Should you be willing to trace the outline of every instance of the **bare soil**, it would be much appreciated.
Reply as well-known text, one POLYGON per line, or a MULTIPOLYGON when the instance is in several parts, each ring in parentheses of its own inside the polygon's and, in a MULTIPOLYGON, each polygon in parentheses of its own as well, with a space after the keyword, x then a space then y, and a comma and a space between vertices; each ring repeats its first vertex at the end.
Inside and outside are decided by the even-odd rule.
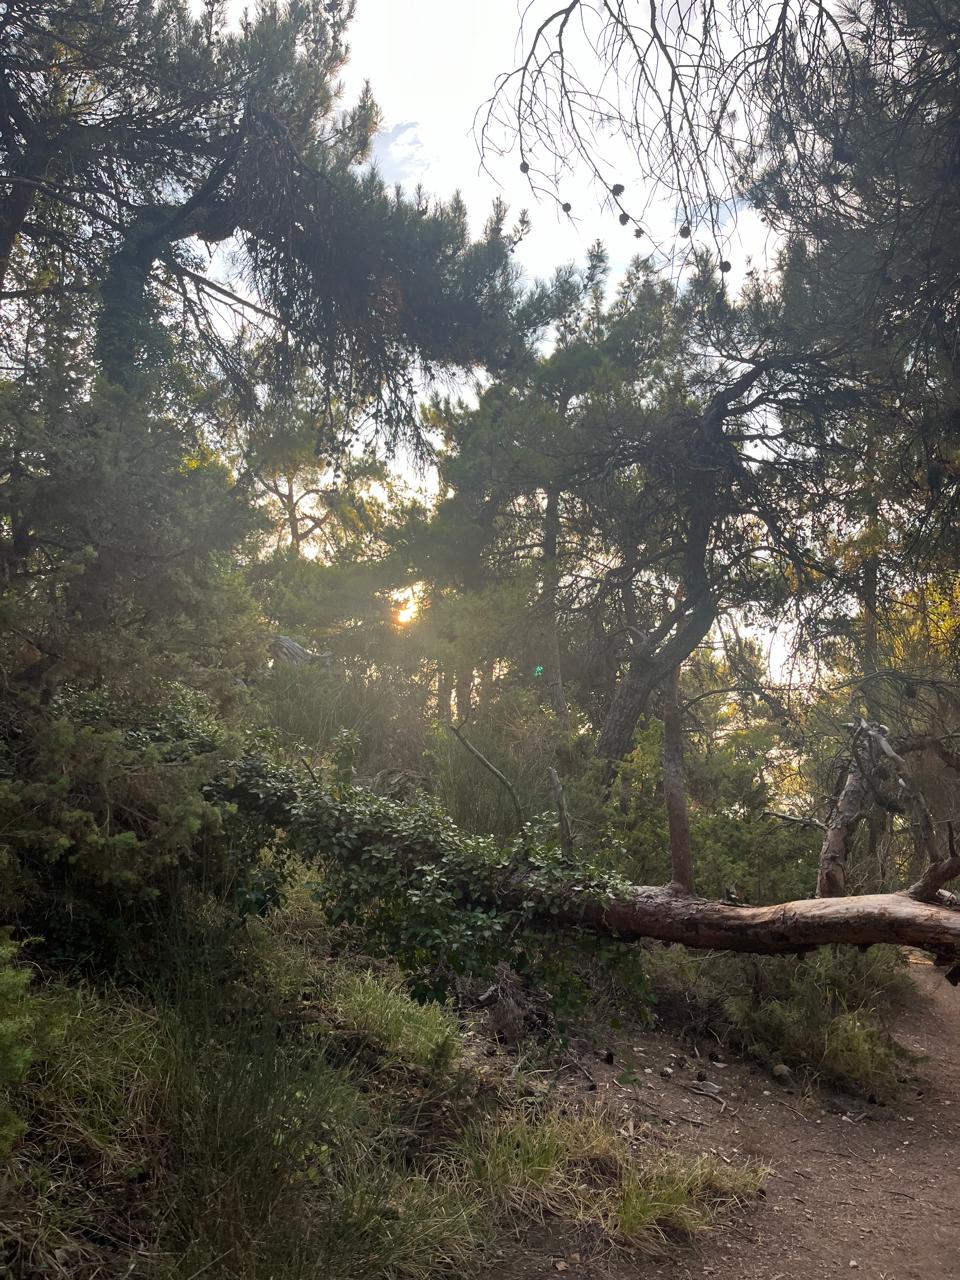
POLYGON ((654 1124, 671 1140, 692 1151, 710 1150, 733 1162, 751 1156, 770 1168, 762 1198, 733 1212, 689 1243, 673 1242, 657 1255, 599 1258, 573 1238, 557 1237, 548 1223, 492 1267, 493 1274, 514 1280, 538 1280, 562 1273, 574 1280, 827 1280, 843 1275, 868 1280, 960 1280, 960 988, 952 988, 932 965, 914 964, 917 998, 896 1015, 894 1029, 901 1043, 919 1057, 916 1076, 895 1106, 875 1107, 829 1093, 805 1095, 782 1088, 764 1072, 742 1063, 697 1059, 675 1037, 646 1033, 630 1047, 631 1066, 625 1077, 623 1062, 589 1061, 570 1089, 600 1096, 622 1116, 626 1134, 641 1124, 654 1124), (697 1070, 721 1090, 713 1099, 694 1092, 697 1070))

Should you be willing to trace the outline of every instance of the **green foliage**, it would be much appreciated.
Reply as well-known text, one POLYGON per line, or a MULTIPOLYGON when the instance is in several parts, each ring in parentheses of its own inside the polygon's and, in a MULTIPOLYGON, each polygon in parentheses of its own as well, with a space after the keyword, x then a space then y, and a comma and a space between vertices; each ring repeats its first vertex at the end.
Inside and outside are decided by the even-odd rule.
MULTIPOLYGON (((539 708, 530 693, 515 691, 499 697, 494 707, 477 715, 464 731, 468 739, 512 784, 528 818, 547 810, 553 805, 547 772, 567 745, 570 735, 561 729, 555 717, 539 708)), ((425 768, 429 788, 458 826, 470 832, 508 839, 517 834, 517 816, 514 804, 505 787, 444 728, 435 724, 429 731, 425 768)))
POLYGON ((656 998, 649 981, 646 952, 640 947, 624 945, 616 939, 571 930, 559 947, 551 934, 529 929, 523 935, 523 950, 514 961, 515 968, 536 990, 546 994, 553 1025, 543 1028, 544 1032, 552 1031, 563 1040, 574 1029, 606 1034, 627 1024, 638 1026, 654 1022, 656 998))
POLYGON ((35 1024, 25 995, 29 980, 29 971, 25 968, 17 968, 15 963, 18 947, 10 940, 9 931, 0 931, 0 1161, 4 1160, 22 1126, 12 1105, 16 1087, 22 1078, 30 1061, 29 1035, 35 1024))
POLYGON ((437 805, 425 799, 405 806, 355 789, 338 798, 313 796, 304 805, 297 838, 321 853, 323 880, 318 892, 332 923, 360 926, 365 946, 375 954, 393 957, 429 991, 455 974, 482 972, 517 949, 512 936, 523 915, 492 900, 486 906, 467 905, 464 892, 465 878, 478 863, 492 871, 509 869, 511 855, 503 853, 493 840, 461 833, 437 805), (411 876, 410 858, 417 871, 411 876))
POLYGON ((450 1011, 437 1003, 419 1004, 411 999, 399 980, 375 976, 372 972, 354 973, 343 971, 326 992, 336 1026, 352 1035, 368 1039, 382 1051, 412 1065, 443 1074, 461 1050, 456 1019, 450 1011))
POLYGON ((705 1153, 691 1160, 668 1154, 658 1159, 642 1161, 640 1173, 626 1176, 613 1210, 616 1234, 632 1244, 640 1243, 650 1237, 693 1234, 713 1222, 719 1209, 755 1194, 762 1185, 764 1170, 755 1164, 731 1165, 717 1155, 705 1153))
POLYGON ((319 760, 329 757, 341 732, 356 734, 360 741, 352 762, 358 772, 370 779, 382 774, 387 780, 406 774, 421 781, 425 738, 422 696, 402 680, 367 680, 362 673, 343 672, 339 665, 332 670, 277 663, 257 685, 254 694, 267 724, 276 731, 278 742, 290 756, 319 760))
POLYGON ((253 666, 258 656, 257 623, 250 597, 233 557, 255 532, 260 522, 246 492, 206 441, 208 423, 187 394, 180 414, 147 412, 142 399, 115 388, 97 387, 87 400, 71 394, 63 408, 39 403, 36 387, 0 385, 0 442, 6 455, 25 458, 16 482, 0 495, 0 529, 17 535, 4 554, 10 557, 0 610, 0 658, 21 696, 43 700, 67 682, 86 688, 107 685, 120 695, 140 699, 174 678, 210 689, 225 701, 236 691, 235 679, 253 666))
POLYGON ((268 836, 256 820, 238 820, 227 808, 203 797, 202 788, 237 742, 214 717, 212 706, 202 695, 168 685, 163 701, 150 705, 66 690, 46 711, 22 715, 0 743, 0 853, 3 859, 0 883, 6 910, 22 927, 43 933, 47 946, 103 963, 157 942, 159 928, 182 910, 187 890, 232 895, 241 911, 255 909, 269 898, 269 871, 261 866, 260 851, 268 836))
MULTIPOLYGON (((774 785, 778 780, 776 764, 782 753, 781 731, 758 717, 748 720, 739 707, 685 742, 685 767, 691 839, 698 892, 704 896, 722 898, 732 893, 753 904, 789 900, 805 897, 815 882, 819 841, 817 832, 771 818, 768 810, 776 806, 774 785)), ((594 766, 569 784, 571 806, 587 825, 601 832, 594 842, 600 857, 634 883, 653 884, 669 881, 669 845, 662 782, 662 720, 652 716, 637 730, 635 747, 619 767, 617 782, 605 804, 599 770, 594 766)))
POLYGON ((896 1097, 909 1057, 892 1038, 881 1019, 893 1000, 910 989, 901 954, 893 947, 873 947, 866 955, 849 948, 821 948, 811 958, 747 957, 718 954, 698 955, 676 947, 667 951, 654 947, 649 952, 650 979, 669 1018, 679 1018, 682 1025, 696 1032, 714 1031, 737 1049, 769 1065, 783 1063, 819 1081, 845 1088, 882 1102, 896 1097))

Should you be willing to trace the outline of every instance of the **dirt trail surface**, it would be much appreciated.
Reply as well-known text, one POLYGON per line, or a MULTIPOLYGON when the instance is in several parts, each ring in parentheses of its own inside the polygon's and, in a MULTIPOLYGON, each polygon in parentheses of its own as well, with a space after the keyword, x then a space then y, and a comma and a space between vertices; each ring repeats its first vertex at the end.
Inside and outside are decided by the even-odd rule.
POLYGON ((871 1107, 829 1094, 806 1100, 784 1090, 766 1075, 740 1063, 684 1062, 679 1042, 666 1035, 651 1035, 635 1046, 637 1084, 618 1084, 617 1066, 591 1068, 599 1090, 623 1116, 627 1127, 639 1117, 660 1125, 691 1151, 711 1150, 728 1159, 757 1158, 770 1168, 763 1199, 737 1211, 689 1245, 672 1245, 661 1257, 589 1261, 572 1242, 565 1249, 547 1233, 524 1259, 506 1259, 501 1274, 513 1280, 537 1280, 563 1273, 571 1280, 822 1280, 845 1275, 863 1280, 960 1280, 960 988, 952 988, 932 965, 912 964, 918 997, 896 1019, 898 1040, 921 1058, 916 1081, 893 1107, 871 1107), (705 1068, 725 1104, 694 1093, 695 1068, 705 1068))

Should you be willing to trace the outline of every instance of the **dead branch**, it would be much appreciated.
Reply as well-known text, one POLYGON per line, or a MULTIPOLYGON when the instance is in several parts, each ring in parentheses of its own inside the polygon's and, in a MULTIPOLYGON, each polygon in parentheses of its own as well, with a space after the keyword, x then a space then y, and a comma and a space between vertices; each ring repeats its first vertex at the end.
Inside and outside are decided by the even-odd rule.
POLYGON ((763 810, 763 816, 807 828, 815 828, 826 832, 826 825, 818 819, 812 816, 800 816, 772 810, 763 810))
POLYGON ((468 752, 476 759, 496 778, 509 794, 516 812, 519 827, 523 827, 525 820, 523 808, 516 790, 503 773, 473 744, 464 735, 461 728, 448 721, 443 721, 444 727, 448 729, 468 752))
POLYGON ((558 814, 558 820, 561 850, 565 856, 571 856, 574 848, 571 824, 563 785, 556 770, 552 767, 547 770, 558 814))

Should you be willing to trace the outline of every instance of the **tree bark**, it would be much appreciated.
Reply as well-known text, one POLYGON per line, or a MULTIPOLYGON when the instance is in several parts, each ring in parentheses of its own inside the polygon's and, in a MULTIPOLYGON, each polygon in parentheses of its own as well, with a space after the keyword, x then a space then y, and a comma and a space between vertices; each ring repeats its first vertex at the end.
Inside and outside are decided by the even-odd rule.
POLYGON ((672 670, 686 660, 707 634, 716 617, 716 607, 711 596, 705 593, 677 627, 673 636, 654 653, 641 650, 633 655, 627 673, 618 685, 597 741, 597 755, 612 763, 620 760, 632 749, 636 726, 653 690, 672 670))
POLYGON ((844 894, 846 883, 846 865, 852 839, 862 814, 865 797, 865 782, 858 760, 853 757, 841 792, 829 815, 820 854, 817 887, 818 898, 839 897, 844 894))
POLYGON ((571 857, 574 852, 574 846, 572 828, 563 785, 556 770, 552 767, 547 770, 553 793, 558 815, 558 826, 561 852, 567 857, 571 857))
POLYGON ((559 585, 558 554, 559 530, 559 491, 555 486, 547 489, 543 544, 542 579, 540 603, 542 639, 544 647, 543 661, 550 704, 563 729, 570 729, 570 716, 562 679, 557 614, 557 601, 559 585))
MULTIPOLYGON (((199 203, 199 193, 181 205, 156 205, 142 208, 127 230, 123 240, 111 258, 101 287, 102 309, 96 338, 95 357, 108 381, 131 390, 136 380, 135 369, 152 331, 147 309, 147 284, 155 262, 171 244, 197 234, 210 242, 225 240, 236 230, 237 220, 229 206, 212 200, 207 204, 199 203)), ((212 178, 203 187, 211 186, 212 178)))
POLYGON ((663 782, 668 824, 672 888, 692 895, 694 888, 694 873, 691 847, 683 760, 682 717, 679 702, 679 682, 680 668, 676 667, 664 683, 663 748, 663 782))
POLYGON ((300 520, 292 478, 286 477, 286 483, 287 487, 281 498, 283 504, 290 542, 290 546, 297 558, 301 557, 301 533, 300 520))
POLYGON ((474 672, 472 668, 461 668, 456 672, 454 691, 454 695, 457 719, 463 722, 468 719, 472 710, 472 699, 474 680, 474 672))
MULTIPOLYGON (((626 940, 652 938, 697 948, 722 949, 761 954, 785 954, 829 944, 871 945, 881 943, 908 945, 931 951, 946 960, 960 959, 960 910, 918 900, 907 892, 802 900, 761 907, 748 907, 676 894, 668 888, 639 888, 607 905, 587 905, 582 916, 583 923, 626 940)), ((578 912, 570 907, 562 913, 563 920, 574 921, 578 912)))
POLYGON ((452 720, 452 686, 447 670, 442 663, 438 666, 437 681, 437 702, 438 718, 444 722, 452 720))
MULTIPOLYGON (((0 203, 0 291, 4 288, 7 272, 14 249, 35 198, 37 188, 29 182, 13 182, 8 194, 0 203)), ((42 177, 42 168, 37 174, 42 177)))

